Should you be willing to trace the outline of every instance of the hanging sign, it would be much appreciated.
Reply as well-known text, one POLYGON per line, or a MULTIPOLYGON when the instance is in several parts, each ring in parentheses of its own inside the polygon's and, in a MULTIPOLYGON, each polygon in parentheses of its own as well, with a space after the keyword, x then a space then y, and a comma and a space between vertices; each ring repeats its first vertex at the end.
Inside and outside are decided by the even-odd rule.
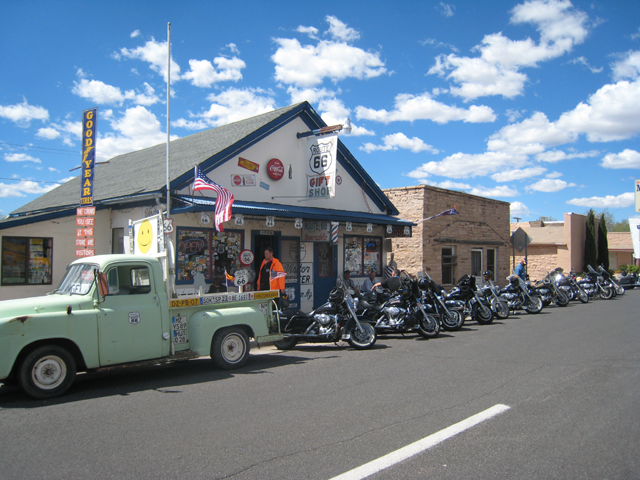
POLYGON ((93 198, 94 176, 96 136, 97 114, 97 107, 95 108, 83 111, 82 132, 82 146, 81 179, 80 206, 89 206, 93 205, 93 198))
POLYGON ((337 156, 337 149, 338 135, 336 133, 320 136, 311 136, 307 138, 307 149, 306 153, 308 156, 306 180, 307 184, 307 197, 320 198, 328 198, 336 196, 335 195, 337 156))
POLYGON ((330 225, 328 221, 305 221, 303 225, 302 234, 302 240, 309 242, 330 242, 330 225))

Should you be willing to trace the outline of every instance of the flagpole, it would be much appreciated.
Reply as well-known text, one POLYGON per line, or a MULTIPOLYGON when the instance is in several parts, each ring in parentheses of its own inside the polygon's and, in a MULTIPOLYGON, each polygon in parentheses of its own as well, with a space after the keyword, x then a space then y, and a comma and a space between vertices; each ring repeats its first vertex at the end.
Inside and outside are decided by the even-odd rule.
POLYGON ((167 69, 167 125, 166 154, 166 183, 167 197, 166 201, 167 209, 167 217, 170 217, 170 208, 171 204, 170 195, 169 161, 170 153, 170 65, 171 51, 170 44, 171 25, 169 21, 167 25, 167 46, 168 50, 167 69))

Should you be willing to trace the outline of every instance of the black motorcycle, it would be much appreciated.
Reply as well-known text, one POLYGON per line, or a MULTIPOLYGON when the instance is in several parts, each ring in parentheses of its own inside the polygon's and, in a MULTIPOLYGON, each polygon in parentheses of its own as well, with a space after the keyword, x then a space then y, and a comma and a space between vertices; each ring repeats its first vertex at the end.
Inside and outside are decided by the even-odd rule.
POLYGON ((553 301, 557 306, 566 307, 570 301, 569 297, 563 289, 559 289, 555 281, 555 277, 558 272, 562 272, 562 269, 558 267, 554 271, 550 272, 541 280, 535 283, 533 287, 542 299, 544 306, 549 306, 553 301))
POLYGON ((375 329, 368 323, 359 320, 355 312, 355 301, 342 281, 338 278, 338 285, 330 293, 328 302, 310 313, 305 313, 296 309, 276 310, 280 331, 285 337, 281 340, 273 342, 277 349, 288 350, 292 348, 301 340, 308 342, 332 342, 336 343, 341 340, 346 340, 354 349, 366 349, 371 347, 375 344, 377 337, 375 329))
POLYGON ((509 317, 510 313, 510 309, 507 301, 500 296, 500 287, 494 284, 490 277, 484 279, 486 283, 480 290, 478 293, 488 301, 495 316, 500 319, 505 319, 509 317))
POLYGON ((560 290, 564 291, 571 301, 574 300, 578 300, 583 303, 589 303, 589 294, 576 282, 576 275, 571 271, 568 276, 564 274, 563 269, 557 267, 554 277, 555 283, 560 290))
POLYGON ((616 280, 604 267, 605 266, 599 265, 598 270, 599 274, 603 277, 604 282, 610 286, 614 290, 614 295, 624 295, 625 290, 616 280))
POLYGON ((618 281, 619 285, 626 290, 630 289, 634 289, 638 284, 638 277, 636 273, 629 273, 623 270, 622 275, 618 281))
POLYGON ((417 333, 424 338, 434 338, 440 333, 440 324, 437 317, 437 313, 428 305, 424 305, 422 301, 422 293, 419 287, 418 280, 410 277, 405 271, 401 271, 399 276, 402 286, 392 294, 385 292, 379 293, 375 301, 368 295, 363 295, 358 302, 358 313, 361 323, 371 324, 379 334, 406 333, 417 333))
POLYGON ((606 282, 604 277, 597 272, 591 265, 588 265, 588 271, 585 276, 578 280, 578 284, 586 291, 591 298, 598 297, 605 299, 610 299, 614 296, 615 292, 614 288, 612 288, 611 284, 606 282))
POLYGON ((507 277, 508 283, 504 288, 500 290, 500 296, 507 301, 510 309, 514 311, 523 309, 529 313, 536 314, 540 312, 543 308, 543 302, 541 297, 532 289, 530 284, 524 282, 516 275, 511 275, 507 277))
POLYGON ((465 274, 458 282, 457 286, 452 289, 446 296, 446 300, 458 300, 464 302, 465 306, 464 312, 465 316, 469 315, 474 320, 481 324, 488 324, 492 323, 494 316, 488 299, 478 293, 476 285, 475 277, 465 274))
POLYGON ((436 315, 442 327, 448 331, 454 331, 458 330, 464 325, 465 319, 464 309, 465 303, 459 300, 445 300, 445 293, 444 288, 432 280, 430 276, 425 272, 419 282, 419 287, 423 294, 422 300, 426 308, 430 308, 436 315))

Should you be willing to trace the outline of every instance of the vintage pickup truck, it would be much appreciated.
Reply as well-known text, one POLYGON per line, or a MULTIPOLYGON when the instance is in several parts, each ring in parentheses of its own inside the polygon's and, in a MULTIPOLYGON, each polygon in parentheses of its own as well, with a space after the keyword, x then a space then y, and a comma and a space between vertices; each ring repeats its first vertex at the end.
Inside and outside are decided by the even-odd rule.
POLYGON ((210 355, 215 364, 222 369, 238 368, 245 363, 250 349, 249 337, 253 337, 258 344, 282 339, 282 335, 270 333, 276 323, 272 313, 272 299, 277 297, 278 291, 209 294, 170 298, 166 291, 162 263, 156 258, 144 255, 99 255, 77 260, 70 264, 59 287, 46 296, 0 302, 0 382, 15 379, 29 396, 41 399, 62 395, 72 385, 77 371, 86 371, 126 364, 157 363, 210 355))

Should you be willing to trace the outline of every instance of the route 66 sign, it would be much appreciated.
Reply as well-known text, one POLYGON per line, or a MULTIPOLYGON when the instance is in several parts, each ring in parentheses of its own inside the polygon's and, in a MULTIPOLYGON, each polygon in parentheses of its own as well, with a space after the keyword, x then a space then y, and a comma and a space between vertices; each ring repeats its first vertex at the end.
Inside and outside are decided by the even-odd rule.
POLYGON ((373 225, 372 223, 368 223, 366 229, 367 232, 370 233, 373 231, 373 225))
POLYGON ((254 260, 254 255, 252 251, 248 249, 244 249, 246 250, 241 251, 239 256, 239 260, 241 264, 247 266, 251 264, 254 260))
POLYGON ((210 223, 210 218, 207 212, 201 212, 201 223, 204 225, 206 225, 210 223))
POLYGON ((349 232, 353 231, 352 230, 352 222, 346 222, 345 226, 345 230, 349 232))
POLYGON ((294 223, 294 227, 297 229, 302 229, 303 225, 303 221, 302 218, 296 218, 294 223))
POLYGON ((246 271, 247 270, 238 270, 235 272, 234 285, 235 285, 239 287, 244 286, 248 284, 248 275, 246 271))
POLYGON ((236 214, 234 218, 235 225, 240 226, 242 226, 244 223, 244 218, 242 214, 236 214))
POLYGON ((273 216, 267 216, 266 219, 266 226, 269 227, 274 227, 275 225, 275 217, 273 216))
POLYGON ((393 229, 392 225, 387 225, 386 229, 387 233, 387 234, 391 234, 393 231, 393 229))

